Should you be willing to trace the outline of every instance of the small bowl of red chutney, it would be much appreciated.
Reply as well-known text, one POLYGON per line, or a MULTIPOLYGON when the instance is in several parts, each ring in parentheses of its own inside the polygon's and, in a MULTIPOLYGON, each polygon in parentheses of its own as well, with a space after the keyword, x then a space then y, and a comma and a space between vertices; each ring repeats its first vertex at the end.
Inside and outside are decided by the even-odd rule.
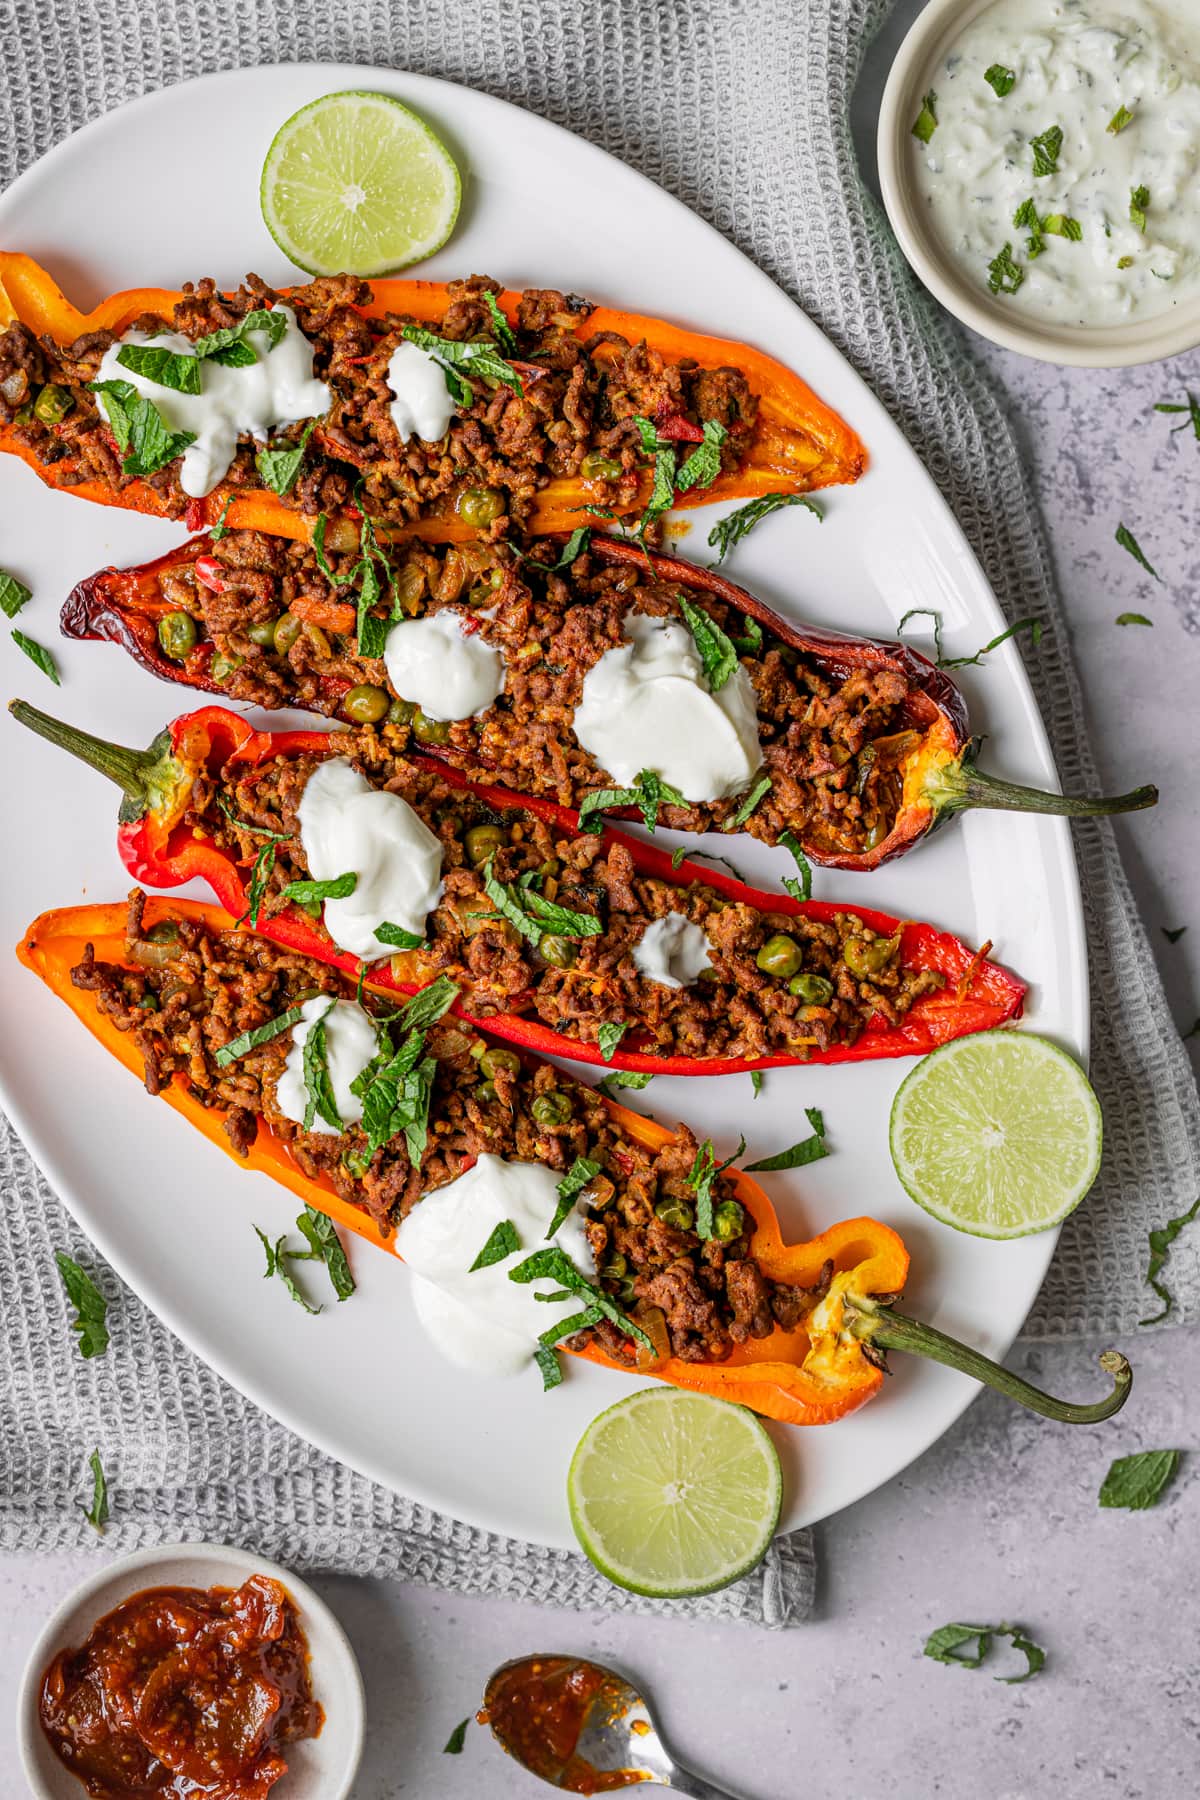
POLYGON ((201 1543, 156 1547, 106 1565, 72 1592, 43 1628, 29 1656, 18 1699, 18 1740, 25 1773, 35 1800, 185 1800, 218 1792, 232 1800, 347 1800, 361 1759, 364 1729, 363 1685, 354 1651, 332 1612, 306 1584, 278 1565, 241 1550, 201 1543))

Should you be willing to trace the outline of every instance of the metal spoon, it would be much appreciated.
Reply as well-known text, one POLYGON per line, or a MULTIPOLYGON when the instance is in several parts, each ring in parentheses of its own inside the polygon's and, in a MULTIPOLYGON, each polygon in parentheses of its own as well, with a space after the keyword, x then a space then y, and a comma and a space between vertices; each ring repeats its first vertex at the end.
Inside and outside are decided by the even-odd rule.
POLYGON ((667 1750, 645 1699, 621 1674, 586 1659, 546 1654, 519 1658, 500 1666, 489 1679, 480 1716, 509 1755, 545 1783, 568 1792, 593 1796, 649 1783, 659 1785, 696 1800, 739 1800, 733 1794, 678 1764, 667 1750))

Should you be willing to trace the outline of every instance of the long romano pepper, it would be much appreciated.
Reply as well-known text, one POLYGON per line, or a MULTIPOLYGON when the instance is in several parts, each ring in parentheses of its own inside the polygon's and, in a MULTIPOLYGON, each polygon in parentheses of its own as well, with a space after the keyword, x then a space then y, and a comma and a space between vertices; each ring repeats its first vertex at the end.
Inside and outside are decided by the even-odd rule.
MULTIPOLYGON (((589 354, 603 361, 614 338, 657 352, 668 365, 686 364, 705 369, 732 367, 745 376, 757 401, 757 416, 743 456, 710 485, 678 495, 678 506, 753 498, 772 492, 797 492, 858 478, 866 463, 865 449, 853 431, 790 369, 751 346, 687 330, 664 321, 607 307, 582 309, 572 333, 581 343, 598 341, 589 354)), ((229 500, 228 525, 311 539, 315 521, 268 489, 222 483, 210 495, 183 508, 146 480, 131 480, 119 488, 96 478, 82 479, 73 457, 42 461, 10 425, 0 427, 0 449, 21 457, 47 484, 86 499, 161 516, 185 516, 192 531, 215 523, 229 500)), ((141 287, 114 294, 85 314, 68 301, 49 274, 27 255, 0 252, 0 331, 14 321, 64 350, 85 334, 107 330, 119 336, 144 313, 170 318, 182 295, 174 290, 141 287)), ((447 285, 430 281, 387 279, 370 283, 372 300, 356 310, 369 319, 395 315, 436 327, 453 299, 447 285)), ((529 527, 539 533, 567 530, 590 521, 584 508, 597 497, 595 485, 575 477, 545 480, 537 496, 529 527)), ((445 508, 395 529, 396 536, 417 535, 432 543, 468 539, 476 528, 445 508)), ((657 417, 660 434, 678 440, 684 454, 701 434, 689 421, 657 417)), ((647 500, 650 482, 648 471, 621 509, 636 513, 647 500)), ((512 323, 521 295, 506 289, 497 301, 512 323)), ((345 444, 331 439, 327 450, 334 459, 344 454, 345 444)), ((536 379, 537 365, 521 365, 536 379)))
MULTIPOLYGON (((909 1255, 896 1231, 866 1216, 836 1224, 805 1243, 786 1243, 776 1213, 762 1188, 743 1172, 728 1172, 738 1202, 753 1222, 749 1253, 765 1275, 790 1287, 825 1291, 809 1313, 790 1331, 776 1324, 769 1336, 735 1345, 727 1361, 701 1364, 668 1356, 640 1368, 661 1380, 749 1406, 767 1417, 795 1425, 828 1424, 858 1409, 880 1389, 885 1365, 883 1351, 895 1347, 962 1371, 1042 1415, 1067 1422, 1092 1423, 1114 1414, 1127 1399, 1133 1377, 1126 1358, 1112 1350, 1099 1358, 1112 1383, 1110 1393, 1096 1403, 1077 1405, 1046 1395, 968 1346, 893 1309, 908 1275, 909 1255)), ((69 1005, 94 1038, 133 1073, 144 1073, 135 1037, 100 1010, 92 990, 73 984, 71 973, 91 944, 97 960, 137 969, 125 944, 127 909, 120 905, 93 905, 45 912, 31 924, 17 948, 18 959, 69 1005)), ((337 1193, 328 1177, 315 1178, 301 1170, 283 1139, 258 1116, 257 1137, 240 1164, 273 1177, 305 1202, 379 1247, 395 1253, 394 1238, 337 1193)), ((180 1073, 160 1095, 212 1142, 234 1156, 219 1104, 204 1104, 180 1073)), ((197 920, 213 934, 239 929, 228 915, 194 902, 151 900, 144 911, 147 928, 164 921, 197 920)), ((618 1130, 634 1143, 656 1150, 672 1142, 669 1130, 607 1099, 603 1104, 618 1130)), ((582 1353, 592 1362, 630 1372, 593 1343, 582 1353)))
MULTIPOLYGON (((979 808, 1086 819, 1154 806, 1158 789, 1148 784, 1118 796, 1080 797, 1038 790, 1001 779, 979 768, 965 696, 946 671, 906 644, 857 636, 790 620, 715 570, 652 552, 628 541, 593 535, 588 556, 621 572, 652 572, 659 590, 680 590, 701 607, 707 601, 758 624, 765 633, 836 689, 847 683, 893 676, 905 684, 900 723, 869 739, 843 770, 822 765, 814 775, 795 775, 786 733, 765 746, 765 772, 805 791, 805 811, 796 817, 776 805, 772 793, 736 827, 771 843, 790 830, 812 863, 849 870, 870 871, 918 846, 932 831, 960 813, 979 808), (892 795, 877 833, 845 828, 823 803, 846 793, 828 786, 830 779, 869 784, 885 776, 892 795)), ((198 643, 184 662, 171 660, 159 645, 158 624, 175 606, 164 587, 189 570, 199 585, 221 593, 224 578, 236 583, 236 571, 224 571, 201 536, 139 568, 102 570, 78 584, 62 606, 61 627, 67 637, 116 641, 144 668, 168 681, 218 694, 226 691, 213 672, 212 643, 198 643)), ((479 781, 494 780, 496 773, 485 717, 468 744, 450 741, 428 752, 479 781)), ((307 596, 295 602, 296 617, 352 640, 357 608, 345 599, 314 600, 307 596)), ((680 830, 734 826, 737 799, 704 809, 673 809, 667 821, 680 830)), ((344 677, 322 677, 317 691, 296 702, 337 716, 353 683, 344 677)), ((550 758, 526 761, 520 786, 565 800, 550 758)), ((570 803, 577 807, 607 778, 591 764, 590 787, 576 777, 570 803)), ((562 734, 560 710, 554 702, 548 715, 533 718, 553 738, 562 734)), ((507 742, 521 725, 495 708, 507 742)), ((280 702, 255 695, 252 683, 239 688, 239 697, 266 705, 280 702)), ((358 680, 378 681, 379 662, 366 662, 358 680)), ((271 670, 286 681, 291 665, 273 656, 271 670)), ((614 817, 637 817, 636 811, 615 809, 614 817)))
MULTIPOLYGON (((757 890, 720 871, 685 861, 677 869, 666 852, 608 827, 604 840, 625 846, 639 874, 683 888, 697 880, 730 900, 759 910, 829 923, 849 911, 882 941, 897 941, 901 969, 935 971, 945 979, 941 989, 920 995, 894 1023, 878 1012, 855 1042, 753 1057, 651 1054, 637 1046, 636 1027, 606 1061, 598 1047, 515 1010, 480 1018, 468 989, 455 1011, 498 1036, 544 1054, 636 1072, 700 1075, 805 1063, 844 1063, 924 1053, 955 1037, 998 1026, 1019 1016, 1026 987, 1018 978, 953 936, 917 921, 901 921, 872 909, 849 908, 757 890)), ((16 700, 9 708, 19 722, 98 769, 123 788, 116 842, 124 865, 139 882, 160 889, 202 879, 223 907, 238 918, 249 912, 248 866, 229 849, 200 834, 184 816, 200 776, 219 783, 210 810, 221 806, 220 784, 288 758, 337 756, 345 751, 339 734, 322 731, 264 732, 225 707, 206 707, 173 720, 144 752, 104 742, 16 700)), ((360 962, 335 945, 321 923, 296 906, 257 917, 259 934, 357 977, 360 962)), ((410 758, 502 815, 523 812, 543 820, 559 834, 577 835, 577 815, 544 800, 519 798, 506 790, 478 786, 429 758, 410 758)), ((411 993, 434 978, 437 970, 423 965, 420 951, 402 951, 389 961, 365 965, 366 985, 384 991, 411 993)))

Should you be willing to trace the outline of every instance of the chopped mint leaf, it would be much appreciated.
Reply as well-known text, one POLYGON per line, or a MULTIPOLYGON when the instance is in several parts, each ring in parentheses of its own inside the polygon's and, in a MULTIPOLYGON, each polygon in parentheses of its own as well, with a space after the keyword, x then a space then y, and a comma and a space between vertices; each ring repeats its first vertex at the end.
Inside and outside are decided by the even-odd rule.
POLYGON ((348 872, 336 878, 328 880, 295 880, 286 884, 281 891, 281 899, 291 900, 302 906, 350 896, 356 889, 358 877, 356 872, 348 872))
POLYGON ((1115 541, 1124 549, 1157 581, 1161 582, 1162 578, 1148 560, 1131 531, 1121 522, 1115 534, 1115 541))
POLYGON ((23 653, 57 686, 62 685, 57 666, 50 651, 19 629, 13 628, 11 632, 11 639, 23 653))
POLYGON ((1058 158, 1061 152, 1064 134, 1060 126, 1056 125, 1051 127, 1031 140, 1030 147, 1033 153, 1033 173, 1035 177, 1045 177, 1058 172, 1058 158))
POLYGON ((717 1177, 729 1168, 745 1151, 745 1138, 741 1137, 736 1151, 725 1162, 717 1163, 712 1141, 706 1138, 700 1143, 686 1181, 696 1194, 695 1227, 698 1236, 705 1241, 712 1239, 716 1232, 713 1191, 717 1177))
POLYGON ((703 440, 686 459, 678 471, 675 482, 676 492, 682 494, 698 488, 710 487, 721 472, 721 448, 729 436, 727 427, 715 420, 703 421, 703 440))
POLYGON ((60 1251, 55 1253, 55 1261, 69 1301, 76 1308, 76 1317, 71 1323, 71 1329, 78 1335, 81 1355, 87 1360, 105 1355, 109 1344, 109 1335, 106 1323, 107 1301, 86 1271, 71 1257, 60 1251))
POLYGON ((1123 612, 1116 617, 1115 623, 1120 626, 1129 626, 1134 625, 1148 627, 1152 627, 1153 621, 1143 614, 1134 612, 1123 612))
POLYGON ((755 1069, 750 1072, 754 1097, 756 1100, 762 1093, 764 1078, 764 1072, 759 1069, 755 1069))
MULTIPOLYGON (((1163 1303, 1161 1312, 1138 1321, 1139 1325, 1153 1325, 1167 1317, 1174 1307, 1174 1297, 1159 1278, 1175 1240, 1186 1227, 1195 1221, 1200 1213, 1200 1196, 1186 1212, 1171 1220, 1164 1226, 1152 1229, 1149 1233, 1150 1258, 1144 1279, 1163 1303)), ((1194 1035, 1200 1027, 1199 1019, 1191 1031, 1185 1034, 1185 1038, 1194 1035)))
POLYGON ((604 1094, 610 1098, 615 1098, 618 1090, 643 1090, 654 1078, 652 1072, 614 1071, 596 1084, 596 1091, 604 1094))
POLYGON ((88 1461, 93 1481, 92 1503, 89 1509, 81 1509, 86 1520, 99 1534, 103 1534, 104 1528, 110 1516, 109 1511, 107 1482, 102 1465, 98 1448, 94 1448, 88 1461))
POLYGON ((930 90, 923 98, 922 107, 911 129, 911 134, 927 145, 930 141, 937 127, 938 122, 936 109, 937 101, 936 91, 930 90))
MULTIPOLYGON (((707 543, 718 551, 717 565, 724 561, 728 552, 746 536, 760 520, 785 507, 802 506, 823 522, 824 514, 822 508, 806 494, 777 492, 761 496, 744 504, 718 521, 709 533, 707 543)), ((758 644, 761 645, 761 632, 755 623, 754 631, 758 633, 758 644)))
POLYGON ((546 1240, 553 1239, 565 1220, 574 1208, 579 1195, 601 1170, 600 1162, 576 1156, 569 1171, 557 1185, 557 1206, 545 1236, 546 1240))
POLYGON ((1045 1664, 1046 1652, 1029 1638, 1022 1627, 1008 1624, 986 1625, 951 1623, 931 1633, 924 1647, 924 1654, 939 1662, 972 1669, 978 1668, 990 1654, 994 1637, 1008 1637, 1014 1649, 1026 1656, 1026 1668, 1020 1675, 995 1678, 1010 1684, 1019 1684, 1038 1673, 1045 1664), (971 1653, 964 1648, 975 1640, 975 1654, 971 1653))
POLYGON ((721 829, 728 831, 740 830, 772 787, 772 777, 763 773, 751 787, 730 819, 721 829))
POLYGON ((993 295, 1001 293, 1012 294, 1017 292, 1024 280, 1024 272, 1013 260, 1011 243, 1006 243, 1001 251, 988 265, 988 288, 993 295))
POLYGON ((1167 414, 1187 414, 1184 422, 1172 429, 1172 435, 1185 431, 1190 427, 1196 440, 1200 442, 1200 403, 1189 392, 1186 403, 1157 403, 1153 409, 1157 412, 1167 414))
POLYGON ((1130 219, 1142 234, 1145 234, 1147 221, 1146 213, 1150 203, 1150 192, 1146 186, 1140 185, 1131 190, 1130 196, 1129 213, 1130 219))
POLYGON ((382 942, 400 949, 415 949, 421 947, 426 941, 426 937, 386 921, 374 926, 375 936, 382 942))
POLYGON ((1122 104, 1110 120, 1106 128, 1108 133, 1117 135, 1133 122, 1135 114, 1122 104))
POLYGON ((316 420, 310 420, 296 443, 274 449, 268 448, 256 453, 255 462, 258 472, 266 485, 282 497, 288 493, 297 479, 316 420))
POLYGON ((338 1112, 327 1060, 326 1037, 326 1022, 337 1001, 332 999, 322 1015, 310 1023, 303 1045, 302 1064, 306 1102, 302 1128, 305 1132, 312 1131, 317 1116, 339 1133, 343 1130, 343 1122, 338 1112))
POLYGON ((332 1220, 324 1213, 306 1204, 304 1212, 296 1219, 297 1226, 309 1244, 312 1257, 325 1263, 338 1302, 348 1299, 355 1291, 356 1285, 342 1244, 332 1220))
POLYGON ((510 358, 516 353, 517 343, 515 335, 493 292, 486 290, 484 296, 492 322, 493 332, 497 345, 504 356, 510 358))
POLYGON ((287 332, 287 318, 281 310, 260 308, 249 312, 234 326, 205 335, 195 342, 195 353, 198 358, 214 360, 227 366, 251 366, 257 359, 254 348, 245 342, 247 332, 265 332, 269 338, 268 353, 282 341, 287 332))
POLYGON ((805 1113, 813 1134, 784 1151, 746 1166, 747 1172, 765 1172, 791 1169, 807 1165, 823 1158, 830 1153, 825 1141, 825 1127, 822 1112, 816 1108, 806 1108, 805 1113))
POLYGON ((493 1229, 484 1245, 470 1266, 468 1272, 476 1272, 492 1265, 515 1253, 521 1248, 520 1239, 512 1222, 506 1219, 499 1222, 493 1229))
POLYGON ((611 1062, 621 1040, 629 1028, 627 1023, 605 1021, 598 1026, 597 1037, 602 1057, 605 1062, 611 1062))
POLYGON ((145 379, 183 394, 196 396, 201 393, 200 361, 195 354, 173 352, 153 344, 139 345, 123 345, 117 356, 118 364, 145 379))
POLYGON ((268 1042, 297 1023, 302 1018, 302 1006, 295 1006, 260 1026, 243 1032, 223 1046, 215 1054, 214 1060, 218 1068, 225 1068, 232 1062, 262 1044, 268 1042))
POLYGON ((133 384, 121 379, 89 383, 91 390, 101 397, 103 411, 123 458, 122 472, 137 476, 148 476, 180 456, 195 440, 195 433, 172 431, 153 402, 139 394, 133 384))
POLYGON ((999 98, 1004 98, 1012 91, 1017 79, 1016 72, 995 62, 985 71, 984 78, 999 98))
POLYGON ((1055 213, 1046 216, 1042 221, 1041 229, 1046 235, 1058 236, 1074 241, 1081 241, 1083 236, 1082 225, 1078 220, 1063 213, 1055 213))
POLYGON ((1144 1510, 1155 1505, 1176 1473, 1180 1458, 1178 1449, 1139 1452, 1114 1460, 1110 1466, 1099 1491, 1098 1500, 1101 1508, 1120 1508, 1128 1510, 1144 1510))
POLYGON ((453 1729, 442 1753, 456 1755, 461 1754, 464 1748, 467 1730, 471 1721, 469 1717, 464 1719, 453 1729))
POLYGON ((799 842, 789 828, 780 833, 779 844, 790 852, 797 865, 799 872, 799 879, 789 877, 783 878, 782 885, 789 895, 800 902, 806 902, 811 898, 812 878, 811 866, 799 842))
POLYGON ((736 672, 739 666, 737 653, 731 641, 706 611, 681 594, 680 606, 702 664, 704 674, 711 692, 718 693, 736 672))
POLYGON ((32 591, 15 577, 0 569, 0 609, 9 620, 13 619, 32 597, 32 591))

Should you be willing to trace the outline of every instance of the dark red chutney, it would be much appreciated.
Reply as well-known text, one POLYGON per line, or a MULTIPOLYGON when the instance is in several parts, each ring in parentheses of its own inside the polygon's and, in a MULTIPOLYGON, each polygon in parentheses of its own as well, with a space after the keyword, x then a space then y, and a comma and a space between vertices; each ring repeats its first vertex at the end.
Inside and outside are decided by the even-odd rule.
POLYGON ((586 1723, 596 1723, 619 1711, 626 1690, 597 1665, 563 1656, 523 1661, 498 1671, 489 1683, 479 1722, 489 1724, 505 1748, 545 1781, 575 1795, 594 1796, 650 1781, 650 1773, 630 1768, 602 1771, 578 1754, 577 1746, 586 1723))
POLYGON ((42 1677, 39 1711, 42 1727, 60 1760, 97 1800, 261 1800, 288 1769, 281 1750, 320 1731, 325 1717, 311 1690, 308 1647, 292 1601, 278 1581, 256 1573, 237 1590, 160 1587, 140 1591, 97 1621, 83 1646, 58 1653, 42 1677))

